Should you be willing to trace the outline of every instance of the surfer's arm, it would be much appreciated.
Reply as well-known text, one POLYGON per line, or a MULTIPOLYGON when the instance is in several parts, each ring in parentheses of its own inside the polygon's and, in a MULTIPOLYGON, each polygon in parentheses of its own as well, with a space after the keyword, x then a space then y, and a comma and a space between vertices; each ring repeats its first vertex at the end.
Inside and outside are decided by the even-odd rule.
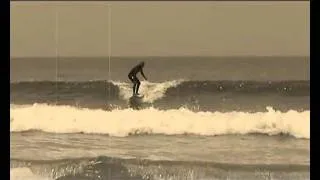
POLYGON ((141 68, 140 72, 142 76, 143 76, 146 81, 147 79, 144 74, 142 69, 141 68))

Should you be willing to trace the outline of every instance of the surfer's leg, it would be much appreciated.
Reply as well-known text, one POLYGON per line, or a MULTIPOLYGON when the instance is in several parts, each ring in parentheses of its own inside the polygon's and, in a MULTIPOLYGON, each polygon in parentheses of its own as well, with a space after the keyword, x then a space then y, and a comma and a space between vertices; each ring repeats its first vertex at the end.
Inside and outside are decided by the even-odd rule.
POLYGON ((138 93, 140 85, 140 82, 137 78, 136 87, 136 92, 137 96, 139 93, 138 93))
POLYGON ((135 95, 136 87, 136 83, 135 79, 133 75, 129 74, 128 77, 133 84, 133 95, 135 95))
POLYGON ((137 89, 139 81, 136 76, 132 76, 132 82, 134 83, 133 88, 133 94, 134 96, 137 92, 137 89))
POLYGON ((133 95, 135 95, 136 83, 134 83, 133 86, 133 95))

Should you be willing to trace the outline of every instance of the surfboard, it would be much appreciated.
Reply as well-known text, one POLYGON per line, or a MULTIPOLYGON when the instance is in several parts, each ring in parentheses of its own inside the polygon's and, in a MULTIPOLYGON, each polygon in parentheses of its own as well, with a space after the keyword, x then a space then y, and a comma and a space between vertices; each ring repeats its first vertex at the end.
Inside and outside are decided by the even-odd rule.
POLYGON ((138 95, 133 95, 138 98, 143 98, 145 96, 140 94, 138 95))
POLYGON ((134 95, 130 97, 129 100, 129 107, 131 107, 131 108, 136 110, 141 109, 141 108, 143 104, 142 99, 144 96, 142 95, 136 96, 138 95, 134 95))

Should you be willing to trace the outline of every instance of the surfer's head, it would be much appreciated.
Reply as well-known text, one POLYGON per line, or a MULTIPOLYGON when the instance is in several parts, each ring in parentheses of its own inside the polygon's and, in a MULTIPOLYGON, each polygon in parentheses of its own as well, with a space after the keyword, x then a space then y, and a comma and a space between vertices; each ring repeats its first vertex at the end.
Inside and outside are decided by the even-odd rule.
POLYGON ((144 67, 145 63, 144 61, 143 61, 139 63, 139 66, 144 67))

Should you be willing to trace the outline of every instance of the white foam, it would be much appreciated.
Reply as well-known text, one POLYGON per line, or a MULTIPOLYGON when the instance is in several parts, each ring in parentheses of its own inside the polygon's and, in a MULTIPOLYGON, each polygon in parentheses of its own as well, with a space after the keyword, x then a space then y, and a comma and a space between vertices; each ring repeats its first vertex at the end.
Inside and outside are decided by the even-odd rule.
POLYGON ((51 179, 47 177, 43 177, 38 175, 33 174, 31 170, 28 168, 12 168, 14 169, 10 169, 10 179, 13 180, 51 180, 51 179))
MULTIPOLYGON (((175 87, 179 85, 184 80, 175 80, 171 81, 168 81, 160 83, 154 83, 146 81, 141 82, 140 88, 139 89, 139 93, 143 95, 143 101, 146 102, 151 103, 155 101, 164 97, 166 90, 171 87, 175 87)), ((132 90, 133 85, 130 83, 118 82, 112 81, 112 83, 119 87, 120 91, 119 95, 121 99, 127 100, 131 97, 133 93, 132 90)))
POLYGON ((247 113, 245 112, 229 112, 225 113, 217 112, 193 112, 187 109, 167 110, 159 110, 152 108, 136 111, 130 109, 107 111, 102 110, 84 109, 68 106, 54 106, 43 104, 34 104, 34 106, 10 108, 10 132, 33 130, 41 130, 46 132, 63 133, 77 133, 75 132, 108 134, 114 136, 126 136, 131 133, 151 133, 172 135, 190 133, 190 134, 207 135, 237 134, 260 133, 272 135, 282 133, 289 134, 298 138, 310 138, 310 111, 299 112, 291 110, 285 113, 273 110, 271 107, 267 107, 268 112, 247 113))

